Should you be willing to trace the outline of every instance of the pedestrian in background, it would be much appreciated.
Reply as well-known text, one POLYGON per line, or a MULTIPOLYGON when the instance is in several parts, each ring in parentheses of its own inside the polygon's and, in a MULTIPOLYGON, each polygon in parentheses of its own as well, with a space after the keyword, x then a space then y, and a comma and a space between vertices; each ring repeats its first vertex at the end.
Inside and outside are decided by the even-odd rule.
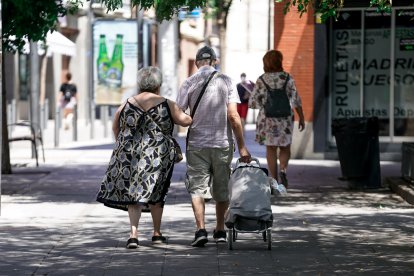
POLYGON ((181 87, 177 99, 177 104, 183 110, 190 109, 193 122, 188 131, 186 156, 187 162, 186 188, 191 196, 192 206, 196 222, 197 230, 191 245, 197 247, 204 246, 208 241, 208 235, 205 225, 205 201, 214 198, 216 206, 216 224, 212 235, 216 242, 226 242, 226 232, 224 228, 224 216, 228 206, 229 195, 228 190, 228 183, 230 176, 234 147, 233 133, 234 133, 242 162, 250 162, 250 154, 245 146, 241 121, 237 109, 237 105, 240 101, 237 93, 237 89, 229 77, 216 71, 213 66, 217 60, 215 52, 212 48, 206 46, 198 50, 196 57, 197 72, 186 80, 181 87), (211 180, 211 194, 209 184, 211 180))
POLYGON ((66 130, 68 130, 71 123, 73 119, 73 111, 75 106, 77 102, 77 89, 76 85, 72 82, 72 77, 71 73, 67 72, 65 76, 65 81, 61 84, 59 92, 58 100, 58 104, 61 108, 63 110, 64 128, 66 130))
POLYGON ((237 84, 237 90, 239 95, 240 101, 240 102, 237 106, 237 110, 240 116, 242 125, 244 131, 245 127, 248 110, 248 105, 249 99, 254 87, 254 83, 250 80, 246 80, 246 74, 242 73, 240 77, 241 77, 241 82, 237 84))
POLYGON ((249 101, 249 107, 254 108, 259 108, 259 111, 256 124, 256 142, 266 146, 266 155, 269 171, 272 177, 278 181, 280 175, 280 181, 286 188, 288 187, 287 170, 288 164, 291 154, 290 148, 292 140, 294 121, 294 114, 293 109, 295 109, 299 117, 299 130, 303 131, 305 127, 304 115, 303 115, 301 99, 297 91, 293 77, 283 70, 283 56, 281 52, 276 50, 271 50, 266 53, 263 58, 264 74, 256 80, 256 84, 249 101), (267 114, 266 106, 270 93, 275 93, 274 88, 286 94, 277 94, 288 98, 286 99, 287 105, 288 115, 279 117, 271 117, 267 114), (280 171, 278 174, 278 158, 280 165, 280 171))
POLYGON ((138 71, 138 94, 128 99, 117 111, 114 118, 113 127, 114 136, 116 140, 115 147, 97 196, 97 201, 101 202, 110 207, 128 211, 131 231, 127 244, 127 248, 136 248, 138 244, 138 226, 142 208, 150 206, 153 223, 153 230, 152 243, 166 243, 166 238, 162 234, 160 229, 164 203, 170 184, 176 153, 172 136, 174 123, 184 126, 190 125, 192 121, 190 116, 186 115, 175 103, 159 95, 162 82, 161 71, 155 67, 148 67, 138 71))

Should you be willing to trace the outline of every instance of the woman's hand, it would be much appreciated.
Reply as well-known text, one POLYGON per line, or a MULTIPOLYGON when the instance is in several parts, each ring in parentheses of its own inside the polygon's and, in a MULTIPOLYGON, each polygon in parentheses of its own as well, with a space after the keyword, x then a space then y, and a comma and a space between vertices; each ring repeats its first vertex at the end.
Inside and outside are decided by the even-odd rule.
POLYGON ((304 118, 300 118, 299 121, 299 126, 298 127, 300 131, 303 131, 305 128, 305 123, 304 118))

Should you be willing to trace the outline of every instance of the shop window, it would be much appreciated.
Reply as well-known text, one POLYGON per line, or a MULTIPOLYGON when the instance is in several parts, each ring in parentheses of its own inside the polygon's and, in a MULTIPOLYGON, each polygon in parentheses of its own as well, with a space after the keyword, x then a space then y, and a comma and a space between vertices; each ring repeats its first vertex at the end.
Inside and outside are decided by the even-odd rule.
POLYGON ((369 117, 374 116, 379 118, 380 126, 380 136, 388 137, 392 140, 396 137, 414 137, 414 131, 414 9, 395 9, 392 13, 379 13, 373 10, 344 10, 337 19, 331 22, 331 78, 330 86, 331 96, 331 119, 346 118, 365 116, 369 117))
POLYGON ((414 9, 408 10, 396 10, 395 15, 395 34, 394 51, 395 55, 394 94, 394 136, 414 136, 414 19, 414 9))
POLYGON ((340 14, 337 21, 333 21, 332 40, 333 49, 331 57, 332 63, 332 114, 332 118, 360 117, 361 104, 360 90, 361 42, 361 11, 345 11, 340 14))
POLYGON ((387 136, 391 133, 389 132, 390 116, 390 74, 391 36, 391 14, 387 13, 379 13, 375 11, 366 11, 364 14, 364 40, 363 85, 363 111, 364 116, 370 117, 374 116, 379 118, 380 136, 387 136))

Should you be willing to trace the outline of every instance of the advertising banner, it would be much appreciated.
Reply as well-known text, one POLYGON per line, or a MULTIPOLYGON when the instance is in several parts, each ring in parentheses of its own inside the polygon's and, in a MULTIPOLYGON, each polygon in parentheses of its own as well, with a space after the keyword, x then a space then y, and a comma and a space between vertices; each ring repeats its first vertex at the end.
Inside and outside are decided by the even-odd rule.
POLYGON ((128 97, 136 93, 136 88, 138 61, 138 35, 137 22, 130 20, 97 20, 93 26, 93 46, 94 77, 93 81, 94 85, 95 101, 96 105, 119 105, 128 97))

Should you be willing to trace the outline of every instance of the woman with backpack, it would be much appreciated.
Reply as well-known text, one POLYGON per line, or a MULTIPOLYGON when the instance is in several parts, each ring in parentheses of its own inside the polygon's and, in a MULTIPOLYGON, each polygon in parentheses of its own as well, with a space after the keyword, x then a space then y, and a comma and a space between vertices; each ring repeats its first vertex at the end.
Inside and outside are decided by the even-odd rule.
POLYGON ((287 188, 288 182, 286 173, 291 152, 290 147, 292 142, 292 138, 294 122, 294 114, 293 109, 295 109, 299 117, 299 130, 303 131, 305 127, 304 117, 302 107, 301 99, 297 91, 293 77, 283 70, 283 56, 281 52, 276 50, 270 50, 263 57, 264 73, 257 81, 249 100, 249 108, 259 108, 259 112, 256 124, 256 142, 266 146, 266 155, 269 171, 271 176, 287 188), (278 174, 278 158, 280 165, 280 169, 278 174))

